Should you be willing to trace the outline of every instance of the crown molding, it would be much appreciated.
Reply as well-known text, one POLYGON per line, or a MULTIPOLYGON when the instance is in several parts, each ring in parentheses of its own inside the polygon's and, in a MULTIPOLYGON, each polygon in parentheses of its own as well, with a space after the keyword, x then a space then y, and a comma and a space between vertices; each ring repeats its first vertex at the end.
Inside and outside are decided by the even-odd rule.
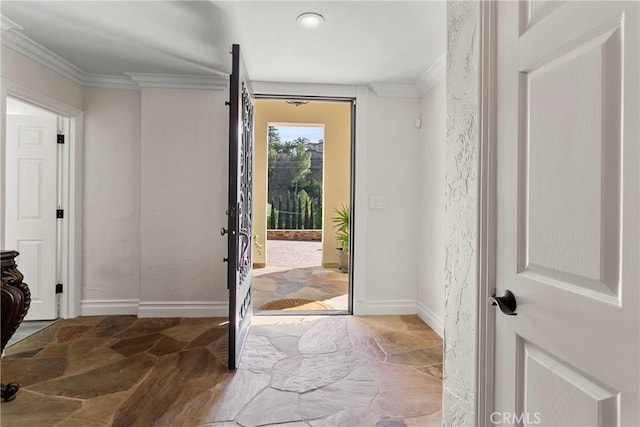
POLYGON ((1 43, 5 46, 17 51, 17 52, 76 83, 82 85, 85 72, 56 54, 24 35, 14 30, 9 31, 2 31, 1 43))
POLYGON ((415 98, 419 97, 416 86, 412 84, 403 84, 381 83, 371 83, 369 86, 370 89, 374 91, 377 96, 382 97, 392 97, 415 98))
POLYGON ((22 30, 23 28, 18 24, 3 15, 0 14, 0 30, 4 31, 17 30, 22 30))
POLYGON ((176 74, 142 73, 124 73, 141 88, 168 88, 191 89, 225 90, 229 81, 228 77, 216 76, 176 74))
POLYGON ((446 71, 446 55, 447 54, 443 53, 420 77, 414 84, 417 90, 418 96, 421 97, 428 92, 440 82, 445 77, 446 71))
POLYGON ((445 77, 446 69, 446 55, 442 54, 435 62, 430 65, 428 69, 424 71, 417 81, 412 84, 370 83, 369 88, 375 92, 378 97, 392 97, 415 98, 419 98, 428 92, 445 77))
MULTIPOLYGON (((88 73, 18 31, 22 29, 20 25, 1 15, 0 20, 2 32, 0 39, 1 44, 14 50, 32 60, 82 86, 121 89, 164 88, 221 90, 227 89, 228 79, 227 74, 209 75, 165 74, 155 73, 124 73, 124 75, 96 74, 88 73)), ((321 84, 265 82, 252 82, 254 93, 261 95, 313 96, 356 98, 358 85, 321 84)), ((446 59, 444 53, 426 70, 414 84, 371 83, 369 87, 377 96, 391 97, 420 98, 445 77, 446 59)))
POLYGON ((88 73, 41 45, 16 30, 22 28, 17 24, 0 15, 2 28, 0 40, 1 44, 23 55, 41 65, 82 86, 104 88, 137 90, 141 88, 173 88, 223 90, 227 87, 228 77, 217 76, 173 74, 158 74, 124 73, 124 75, 88 73))
POLYGON ((316 96, 321 97, 356 98, 357 94, 358 86, 352 85, 326 84, 302 83, 289 83, 273 82, 253 81, 251 84, 254 94, 264 96, 274 95, 283 96, 294 96, 309 97, 316 96))
POLYGON ((115 89, 119 89, 136 90, 140 89, 138 85, 128 77, 123 75, 124 76, 105 74, 97 74, 85 73, 81 85, 87 87, 91 87, 115 89))

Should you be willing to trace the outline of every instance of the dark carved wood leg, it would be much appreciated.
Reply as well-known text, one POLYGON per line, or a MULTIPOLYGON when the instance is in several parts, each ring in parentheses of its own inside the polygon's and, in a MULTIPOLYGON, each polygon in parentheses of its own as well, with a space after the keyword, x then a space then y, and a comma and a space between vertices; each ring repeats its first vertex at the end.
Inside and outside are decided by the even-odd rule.
POLYGON ((20 387, 19 384, 15 383, 10 383, 8 384, 0 384, 1 388, 1 399, 6 402, 9 402, 15 399, 17 393, 20 387))
MULTIPOLYGON (((17 329, 22 322, 29 309, 31 301, 30 291, 27 285, 22 282, 24 276, 18 270, 14 258, 20 254, 15 251, 2 251, 0 255, 2 269, 0 294, 1 296, 1 347, 0 352, 3 352, 6 345, 17 329)), ((8 384, 1 384, 1 393, 0 397, 3 401, 8 402, 14 399, 20 386, 16 383, 10 383, 8 384)))

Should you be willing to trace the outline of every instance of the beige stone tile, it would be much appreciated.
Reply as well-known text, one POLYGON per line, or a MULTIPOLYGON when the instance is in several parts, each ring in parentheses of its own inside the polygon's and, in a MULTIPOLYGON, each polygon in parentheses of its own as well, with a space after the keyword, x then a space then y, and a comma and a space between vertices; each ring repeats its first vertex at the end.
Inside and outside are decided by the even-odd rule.
POLYGON ((114 414, 118 408, 131 392, 127 391, 124 391, 97 397, 84 401, 82 408, 75 412, 72 416, 74 419, 83 421, 103 423, 110 426, 114 414))
POLYGON ((5 355, 8 356, 19 353, 30 351, 41 348, 53 343, 57 343, 56 335, 59 329, 66 324, 62 321, 58 321, 32 335, 26 339, 20 341, 15 344, 5 348, 5 355))
POLYGON ((136 316, 113 316, 105 317, 99 316, 102 320, 96 324, 93 328, 84 335, 85 338, 108 338, 112 337, 123 330, 131 326, 136 320, 136 316))
POLYGON ((80 419, 71 417, 65 419, 59 423, 54 426, 57 427, 107 427, 111 424, 107 423, 90 420, 80 419))
POLYGON ((66 342, 62 343, 51 344, 46 346, 33 357, 37 358, 63 358, 67 357, 68 353, 69 346, 72 342, 66 342))
POLYGON ((347 409, 362 408, 369 408, 373 399, 378 394, 378 387, 372 378, 368 381, 364 381, 360 379, 353 379, 348 377, 346 378, 321 388, 304 393, 300 397, 300 410, 305 419, 315 419, 330 416, 347 409))
MULTIPOLYGON (((97 315, 99 316, 81 316, 74 318, 65 320, 65 325, 86 326, 93 326, 97 325, 109 317, 113 318, 114 316, 97 315)), ((127 317, 133 317, 132 315, 127 317)))
POLYGON ((255 290, 260 291, 274 291, 277 289, 277 285, 276 281, 272 278, 268 277, 258 277, 254 279, 252 286, 255 290))
POLYGON ((375 399, 373 405, 379 412, 382 417, 388 419, 399 419, 417 417, 433 413, 441 408, 442 392, 442 382, 430 376, 416 372, 416 370, 410 367, 379 362, 369 362, 368 367, 369 371, 374 378, 379 387, 380 392, 375 399))
POLYGON ((8 427, 19 426, 38 427, 51 427, 64 420, 80 408, 83 403, 79 400, 68 399, 55 396, 49 396, 35 393, 25 389, 20 389, 15 399, 9 403, 2 403, 1 410, 2 414, 2 425, 8 427))
POLYGON ((67 360, 64 358, 29 358, 23 359, 7 358, 3 358, 1 364, 1 378, 3 383, 17 382, 23 388, 32 385, 44 382, 62 375, 67 367, 67 360))
POLYGON ((388 363, 399 364, 411 366, 417 366, 424 367, 433 365, 442 364, 443 358, 442 348, 439 344, 435 346, 418 349, 400 353, 389 354, 385 361, 388 363))
POLYGON ((408 427, 442 427, 442 415, 440 410, 432 414, 426 416, 414 418, 409 418, 404 420, 407 426, 408 427))
POLYGON ((294 391, 299 393, 303 393, 312 390, 334 383, 345 377, 357 367, 367 363, 350 352, 342 351, 344 352, 326 353, 321 353, 288 358, 281 361, 274 367, 272 376, 271 387, 285 391, 294 391))
POLYGON ((299 409, 299 396, 297 393, 289 392, 267 388, 259 393, 252 401, 245 406, 236 420, 239 423, 246 426, 253 426, 300 421, 303 419, 299 409))
MULTIPOLYGON (((29 427, 41 425, 98 426, 203 426, 267 425, 290 426, 424 426, 439 425, 441 402, 441 339, 415 316, 328 317, 316 316, 255 317, 240 369, 233 374, 227 370, 227 319, 136 319, 130 316, 112 316, 61 324, 20 347, 22 351, 1 360, 3 376, 23 370, 29 384, 18 393, 47 393, 54 399, 72 402, 73 411, 65 409, 49 419, 31 413, 29 427), (128 359, 113 350, 112 345, 127 354, 138 353, 128 359), (56 362, 61 366, 52 372, 51 368, 56 362), (57 343, 58 333, 66 342, 57 343)), ((314 268, 304 273, 313 278, 314 268)))
POLYGON ((161 357, 148 375, 138 384, 133 392, 118 409, 113 422, 113 426, 150 426, 156 423, 163 424, 171 419, 190 417, 201 413, 201 396, 208 397, 208 390, 228 372, 217 363, 213 355, 203 348, 197 348, 161 357))
POLYGON ((103 345, 105 339, 97 339, 82 339, 71 342, 69 346, 67 359, 68 365, 64 375, 67 376, 78 374, 82 372, 94 369, 99 366, 106 365, 123 360, 125 357, 117 352, 103 345))
POLYGON ((157 332, 152 334, 122 339, 111 345, 112 350, 126 357, 146 351, 155 345, 158 341, 165 336, 157 332))
POLYGON ((177 325, 181 322, 179 318, 141 318, 143 319, 138 319, 130 326, 114 336, 117 338, 128 338, 152 334, 169 328, 177 325))
POLYGON ((208 402, 206 421, 210 422, 233 421, 244 407, 261 391, 268 386, 271 376, 266 374, 258 374, 239 370, 231 375, 227 381, 216 385, 213 390, 215 393, 215 398, 208 402))
POLYGON ((162 334, 177 340, 191 342, 207 330, 211 328, 211 325, 187 325, 182 324, 160 331, 162 334))
POLYGON ((281 360, 288 356, 272 345, 268 338, 254 335, 249 335, 241 358, 240 367, 241 369, 250 371, 258 374, 271 372, 276 364, 281 360))
POLYGON ((311 420, 308 421, 312 427, 336 427, 340 426, 351 427, 374 427, 379 419, 379 415, 376 410, 369 408, 355 408, 353 409, 347 409, 334 414, 329 417, 311 420))
POLYGON ((432 376, 433 377, 439 380, 442 380, 443 370, 443 366, 441 362, 440 364, 436 364, 431 366, 421 367, 414 367, 414 369, 432 376))
POLYGON ((60 327, 56 335, 58 342, 64 342, 77 339, 81 337, 88 331, 93 328, 90 326, 85 326, 81 325, 77 326, 74 325, 70 326, 64 326, 60 327))
POLYGON ((156 356, 160 356, 180 351, 186 346, 187 342, 178 340, 172 338, 167 336, 164 336, 147 352, 156 356))
MULTIPOLYGON (((155 357, 143 353, 111 364, 100 366, 88 371, 75 375, 55 379, 32 386, 33 390, 38 392, 63 396, 86 399, 127 390, 148 373, 155 362, 155 357)), ((47 359, 36 359, 40 361, 47 359)))
POLYGON ((303 287, 298 290, 287 295, 287 298, 296 298, 313 300, 317 300, 321 301, 329 298, 331 296, 325 292, 319 290, 312 287, 303 287))
POLYGON ((212 343, 216 342, 219 338, 224 337, 228 335, 228 327, 223 327, 215 326, 203 332, 186 346, 185 349, 191 349, 200 347, 204 347, 212 343))
POLYGON ((422 331, 405 331, 397 332, 389 331, 379 332, 374 335, 378 344, 388 355, 416 350, 427 347, 441 345, 441 339, 436 335, 427 330, 422 331))

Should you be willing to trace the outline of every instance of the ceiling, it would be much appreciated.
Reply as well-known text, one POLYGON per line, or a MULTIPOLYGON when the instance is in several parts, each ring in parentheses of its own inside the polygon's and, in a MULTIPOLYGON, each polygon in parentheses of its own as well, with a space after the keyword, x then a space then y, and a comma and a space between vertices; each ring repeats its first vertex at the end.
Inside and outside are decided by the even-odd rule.
POLYGON ((41 2, 1 1, 1 14, 23 27, 18 31, 88 73, 97 74, 149 73, 210 75, 230 73, 229 45, 239 43, 252 80, 279 82, 355 84, 384 83, 412 84, 443 55, 446 47, 446 3, 442 1, 319 1, 250 2, 246 1, 134 1, 130 2, 96 1, 77 2, 49 1, 41 2), (307 30, 297 27, 297 15, 310 11, 322 14, 326 21, 318 30, 307 30))

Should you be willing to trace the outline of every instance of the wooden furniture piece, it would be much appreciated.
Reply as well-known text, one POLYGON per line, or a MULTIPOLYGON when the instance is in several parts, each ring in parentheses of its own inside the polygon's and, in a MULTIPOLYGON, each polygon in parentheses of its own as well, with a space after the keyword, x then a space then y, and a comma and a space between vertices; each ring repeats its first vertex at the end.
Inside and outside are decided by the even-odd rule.
MULTIPOLYGON (((1 286, 0 290, 1 296, 1 348, 0 352, 3 352, 6 345, 18 328, 28 311, 31 301, 31 295, 27 284, 22 282, 23 276, 17 268, 15 258, 20 254, 16 251, 0 251, 1 269, 1 286)), ((1 383, 1 398, 6 402, 14 399, 19 388, 18 383, 11 383, 7 384, 1 383)))

